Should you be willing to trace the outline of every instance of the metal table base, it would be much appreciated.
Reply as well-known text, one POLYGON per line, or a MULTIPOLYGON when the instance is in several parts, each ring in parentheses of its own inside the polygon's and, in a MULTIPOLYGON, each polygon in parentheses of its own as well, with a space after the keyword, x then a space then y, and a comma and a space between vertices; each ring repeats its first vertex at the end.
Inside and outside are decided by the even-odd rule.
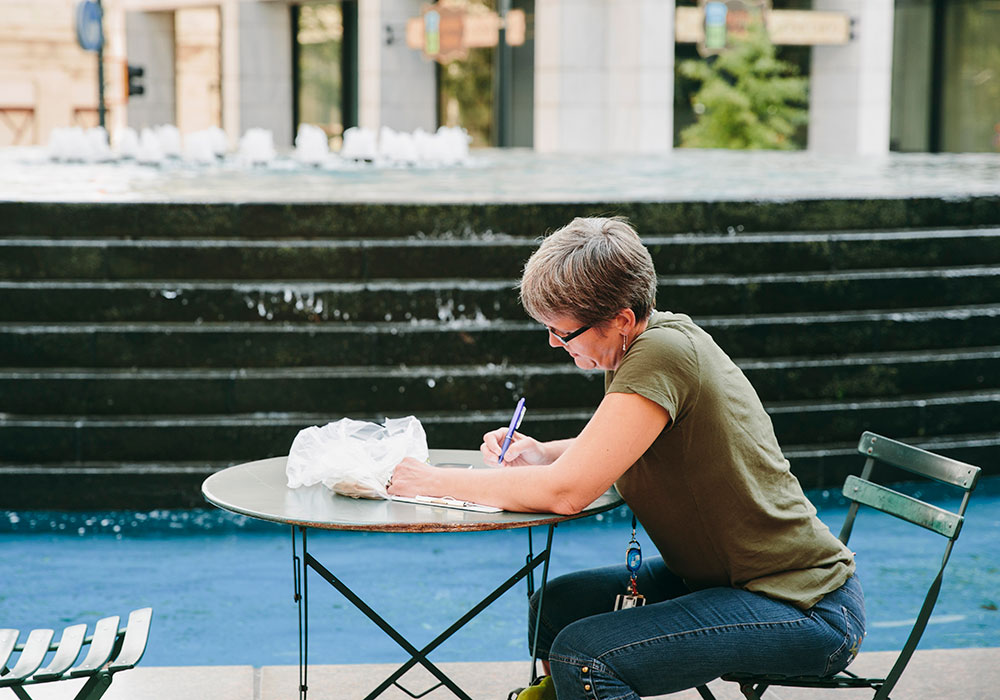
POLYGON ((336 576, 307 551, 307 526, 292 526, 292 553, 294 584, 294 599, 298 606, 299 666, 299 699, 306 700, 308 689, 308 582, 307 571, 311 568, 372 621, 395 642, 410 655, 409 659, 366 696, 365 700, 372 700, 394 685, 412 698, 420 698, 442 686, 446 687, 461 700, 473 699, 432 662, 428 659, 428 655, 512 587, 527 577, 527 594, 530 599, 534 592, 534 570, 542 564, 542 573, 532 652, 530 683, 537 679, 537 643, 555 523, 548 525, 545 549, 536 555, 533 551, 532 527, 528 527, 528 553, 522 566, 489 594, 422 648, 418 649, 336 576), (400 684, 399 680, 418 663, 438 679, 438 683, 420 693, 414 693, 400 684), (301 557, 298 553, 296 531, 301 538, 301 557))
MULTIPOLYGON (((542 597, 545 589, 554 528, 560 522, 593 516, 621 505, 621 496, 611 489, 576 514, 461 511, 381 499, 354 499, 335 495, 322 484, 289 489, 285 457, 274 457, 229 467, 210 476, 203 482, 202 490, 207 501, 221 508, 250 517, 291 526, 295 600, 298 608, 299 642, 299 698, 305 700, 308 690, 308 646, 309 614, 307 574, 311 569, 376 624, 411 657, 367 696, 370 700, 394 685, 411 697, 420 697, 443 685, 461 700, 472 700, 461 688, 428 659, 428 655, 520 580, 527 578, 529 596, 534 593, 534 571, 543 566, 532 651, 531 682, 537 678, 536 662, 542 597), (308 551, 307 529, 395 533, 449 533, 527 529, 529 536, 528 554, 522 566, 485 598, 457 620, 431 642, 420 648, 408 641, 382 617, 308 551), (439 681, 433 688, 416 695, 398 683, 403 675, 418 664, 439 681), (533 550, 532 529, 536 527, 548 527, 545 549, 536 555, 533 550)), ((487 469, 478 450, 430 449, 429 462, 443 467, 487 469)))

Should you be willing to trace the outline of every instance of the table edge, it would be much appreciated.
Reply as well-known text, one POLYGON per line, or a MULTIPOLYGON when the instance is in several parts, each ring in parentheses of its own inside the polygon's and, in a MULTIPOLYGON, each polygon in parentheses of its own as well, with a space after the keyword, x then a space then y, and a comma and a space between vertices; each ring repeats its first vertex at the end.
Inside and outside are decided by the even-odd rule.
MULTIPOLYGON (((267 522, 294 527, 341 531, 386 532, 393 533, 440 533, 519 529, 529 527, 556 525, 560 523, 592 516, 617 508, 626 502, 613 488, 597 499, 595 503, 606 495, 613 494, 607 503, 587 508, 575 514, 562 514, 546 512, 539 513, 512 511, 502 512, 525 516, 537 515, 539 517, 522 520, 491 522, 411 523, 394 523, 380 524, 301 520, 278 517, 271 514, 258 512, 229 503, 224 503, 212 498, 206 490, 206 485, 218 474, 225 470, 266 460, 262 459, 228 467, 214 473, 203 480, 200 490, 206 502, 225 511, 267 522)), ((331 494, 343 498, 347 497, 331 494)))

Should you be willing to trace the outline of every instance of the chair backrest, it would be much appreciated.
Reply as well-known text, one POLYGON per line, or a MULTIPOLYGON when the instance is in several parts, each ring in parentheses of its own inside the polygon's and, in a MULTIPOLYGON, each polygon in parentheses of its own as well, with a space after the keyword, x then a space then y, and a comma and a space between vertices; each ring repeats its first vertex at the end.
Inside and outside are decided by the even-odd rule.
POLYGON ((152 608, 144 608, 130 612, 126 629, 119 629, 119 616, 110 616, 97 621, 93 636, 86 637, 87 624, 79 624, 65 628, 58 643, 53 643, 54 631, 50 629, 33 629, 24 644, 18 644, 19 631, 15 629, 0 629, 0 688, 11 688, 18 697, 27 697, 21 686, 99 675, 109 679, 107 684, 95 686, 96 690, 86 698, 98 697, 107 687, 113 674, 134 667, 142 657, 147 643, 152 614, 152 608), (87 654, 79 665, 71 667, 86 646, 87 654), (55 652, 47 666, 41 667, 49 652, 55 652), (11 666, 11 656, 18 652, 17 663, 11 666))
POLYGON ((861 437, 858 446, 859 453, 866 455, 867 459, 860 477, 848 476, 842 492, 852 503, 840 535, 841 540, 847 544, 860 503, 869 506, 929 529, 954 541, 959 535, 970 493, 977 485, 981 469, 977 467, 866 431, 861 437), (876 462, 882 462, 963 490, 964 494, 959 510, 953 513, 908 496, 870 481, 876 462))
POLYGON ((916 621, 900 654, 876 697, 887 698, 920 640, 939 594, 944 572, 954 543, 961 531, 971 492, 975 489, 981 472, 980 468, 866 431, 859 440, 858 451, 867 457, 860 477, 848 476, 842 494, 852 502, 839 537, 846 544, 852 531, 859 505, 865 505, 915 524, 947 538, 940 567, 930 586, 916 621), (871 481, 875 463, 885 463, 923 477, 927 477, 961 490, 963 494, 959 509, 953 512, 925 502, 871 481))

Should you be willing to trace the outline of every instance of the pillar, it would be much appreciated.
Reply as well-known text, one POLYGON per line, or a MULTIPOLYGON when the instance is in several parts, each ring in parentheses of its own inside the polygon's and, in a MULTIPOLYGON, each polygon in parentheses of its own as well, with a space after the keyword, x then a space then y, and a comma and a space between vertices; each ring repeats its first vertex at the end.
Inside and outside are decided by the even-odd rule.
POLYGON ((254 0, 224 0, 221 9, 222 33, 222 126, 234 143, 251 127, 271 130, 277 149, 287 149, 292 146, 295 127, 292 123, 293 110, 291 13, 288 5, 281 2, 266 2, 254 0))
POLYGON ((675 2, 662 0, 536 0, 535 15, 535 149, 541 152, 585 153, 661 153, 672 149, 673 72, 674 60, 673 21, 675 2))
POLYGON ((894 0, 815 0, 814 10, 846 12, 854 19, 853 38, 847 45, 813 47, 810 83, 810 117, 808 135, 808 150, 823 154, 842 154, 875 155, 887 153, 889 149, 892 84, 892 61, 894 0))
POLYGON ((423 57, 422 52, 407 47, 405 37, 406 23, 409 18, 420 16, 422 7, 428 4, 427 0, 362 0, 359 4, 359 122, 361 126, 376 130, 385 125, 397 131, 411 132, 419 127, 432 133, 437 127, 437 94, 434 62, 423 57))

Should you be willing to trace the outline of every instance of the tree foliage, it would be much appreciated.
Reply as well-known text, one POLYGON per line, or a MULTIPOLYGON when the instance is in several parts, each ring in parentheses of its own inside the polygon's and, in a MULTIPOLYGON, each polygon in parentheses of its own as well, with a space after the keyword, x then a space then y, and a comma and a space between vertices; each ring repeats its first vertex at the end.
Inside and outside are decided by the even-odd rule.
POLYGON ((691 99, 697 118, 696 122, 681 132, 681 147, 743 149, 769 149, 792 150, 801 148, 794 138, 797 129, 808 121, 808 79, 798 75, 797 65, 776 58, 775 49, 762 25, 756 25, 743 39, 731 41, 731 47, 724 52, 706 60, 687 60, 680 63, 678 69, 683 76, 699 83, 700 87, 691 99))

